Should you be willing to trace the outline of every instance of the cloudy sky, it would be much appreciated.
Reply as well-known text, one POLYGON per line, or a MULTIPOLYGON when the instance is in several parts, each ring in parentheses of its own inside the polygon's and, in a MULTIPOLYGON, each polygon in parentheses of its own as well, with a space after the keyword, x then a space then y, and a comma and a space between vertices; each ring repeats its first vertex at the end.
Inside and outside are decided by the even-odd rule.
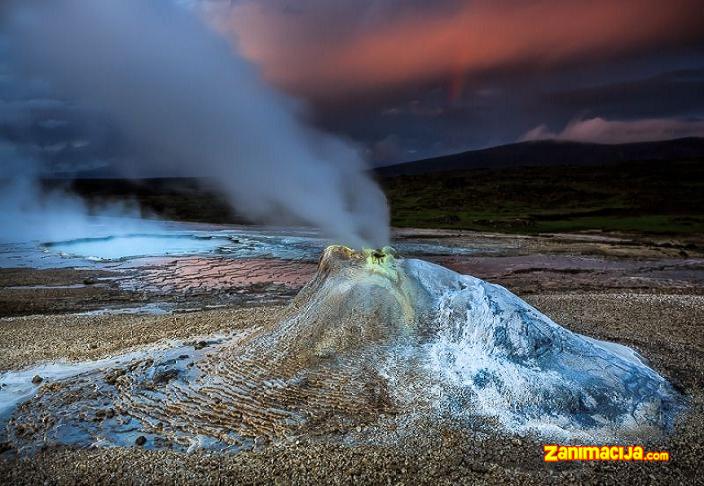
MULTIPOLYGON (((301 101, 307 117, 318 126, 357 142, 373 163, 379 165, 524 140, 552 138, 613 143, 704 135, 704 3, 699 0, 284 0, 180 0, 199 15, 257 67, 265 81, 301 101)), ((42 79, 25 79, 0 59, 0 149, 21 145, 53 160, 56 168, 97 167, 128 155, 109 119, 56 95, 42 79)), ((9 54, 8 42, 1 42, 0 57, 9 54)))

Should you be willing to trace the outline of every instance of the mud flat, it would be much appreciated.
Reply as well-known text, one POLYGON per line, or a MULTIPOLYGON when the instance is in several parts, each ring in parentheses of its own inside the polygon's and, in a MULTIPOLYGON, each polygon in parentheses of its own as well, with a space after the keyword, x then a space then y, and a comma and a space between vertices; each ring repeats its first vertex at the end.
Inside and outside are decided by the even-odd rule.
MULTIPOLYGON (((688 399, 689 411, 680 420, 671 436, 642 444, 649 450, 668 450, 672 459, 667 463, 564 463, 552 465, 543 464, 542 441, 526 436, 504 435, 489 428, 462 429, 441 423, 420 423, 412 434, 400 435, 394 445, 376 443, 365 425, 346 432, 336 440, 309 435, 281 442, 256 444, 252 450, 235 454, 196 452, 190 454, 139 448, 79 449, 52 446, 29 457, 17 457, 7 450, 0 461, 0 477, 10 484, 129 483, 182 483, 189 480, 207 483, 390 483, 543 484, 590 483, 653 484, 697 483, 704 443, 704 287, 701 282, 701 257, 690 250, 685 258, 678 247, 609 243, 600 238, 597 242, 543 243, 532 240, 505 254, 480 256, 448 262, 464 271, 502 283, 569 330, 631 346, 650 361, 650 365, 670 381, 688 399)), ((281 306, 270 304, 160 315, 75 316, 70 314, 5 317, 0 322, 0 370, 16 369, 42 361, 59 359, 80 360, 99 358, 168 339, 186 340, 209 334, 243 330, 272 323, 281 311, 281 306)), ((467 235, 451 236, 442 236, 466 242, 467 235)))

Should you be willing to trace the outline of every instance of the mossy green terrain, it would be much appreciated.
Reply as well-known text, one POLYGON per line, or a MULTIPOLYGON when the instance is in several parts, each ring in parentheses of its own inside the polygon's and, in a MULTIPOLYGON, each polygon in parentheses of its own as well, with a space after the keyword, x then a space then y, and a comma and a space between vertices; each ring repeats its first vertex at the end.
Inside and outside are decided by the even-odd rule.
MULTIPOLYGON (((590 230, 621 231, 683 235, 704 233, 704 159, 661 162, 641 162, 580 166, 543 166, 472 170, 378 177, 390 203, 392 224, 397 227, 440 228, 521 233, 564 232, 590 230)), ((214 223, 247 223, 247 218, 231 210, 227 200, 212 189, 212 181, 189 179, 154 179, 137 181, 96 179, 74 181, 67 189, 82 195, 98 207, 106 201, 132 201, 146 214, 168 219, 214 223)))
POLYGON ((672 162, 637 162, 603 166, 567 166, 484 169, 382 178, 381 182, 391 205, 392 225, 399 227, 444 228, 503 231, 525 233, 594 230, 684 234, 704 232, 704 161, 676 161, 672 162))

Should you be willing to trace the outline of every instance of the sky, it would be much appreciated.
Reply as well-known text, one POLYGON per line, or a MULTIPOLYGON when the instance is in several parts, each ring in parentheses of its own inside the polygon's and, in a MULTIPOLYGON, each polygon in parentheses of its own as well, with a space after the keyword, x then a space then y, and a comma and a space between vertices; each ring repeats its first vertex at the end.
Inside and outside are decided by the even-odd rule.
MULTIPOLYGON (((311 123, 356 145, 373 166, 388 164, 526 140, 553 139, 606 143, 632 142, 704 135, 704 2, 697 0, 393 0, 155 0, 180 2, 232 44, 232 48, 250 61, 266 83, 296 99, 300 110, 311 123)), ((0 26, 0 150, 20 150, 51 161, 52 172, 70 174, 82 170, 105 170, 131 156, 129 148, 109 117, 60 94, 45 80, 27 77, 15 70, 9 60, 12 48, 0 26)))

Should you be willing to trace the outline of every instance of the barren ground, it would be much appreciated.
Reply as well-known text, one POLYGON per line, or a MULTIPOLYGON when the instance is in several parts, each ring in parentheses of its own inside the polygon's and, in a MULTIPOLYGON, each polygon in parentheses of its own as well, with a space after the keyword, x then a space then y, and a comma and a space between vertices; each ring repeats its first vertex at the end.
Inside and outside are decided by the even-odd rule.
MULTIPOLYGON (((644 444, 651 450, 669 450, 672 460, 667 463, 565 463, 551 466, 543 463, 542 442, 526 437, 515 437, 453 429, 452 424, 428 424, 392 446, 365 443, 363 429, 356 444, 333 444, 312 439, 270 444, 237 455, 200 452, 189 454, 133 448, 91 449, 49 448, 33 456, 17 458, 10 449, 0 456, 0 482, 9 484, 142 483, 231 483, 475 483, 558 484, 575 483, 652 484, 697 483, 704 448, 704 260, 701 241, 691 236, 687 241, 596 235, 558 235, 547 237, 526 237, 426 230, 402 230, 396 237, 480 248, 476 255, 429 258, 452 268, 505 286, 566 327, 580 333, 633 346, 689 398, 690 407, 672 435, 663 441, 644 444)), ((100 278, 106 275, 92 271, 7 269, 0 271, 0 330, 0 370, 16 369, 47 360, 84 360, 110 355, 165 339, 189 340, 199 336, 262 324, 276 318, 277 313, 314 270, 314 265, 264 262, 232 263, 225 260, 178 259, 156 264, 136 276, 131 291, 100 278), (163 315, 76 315, 76 312, 165 301, 175 304, 179 312, 163 315)))

